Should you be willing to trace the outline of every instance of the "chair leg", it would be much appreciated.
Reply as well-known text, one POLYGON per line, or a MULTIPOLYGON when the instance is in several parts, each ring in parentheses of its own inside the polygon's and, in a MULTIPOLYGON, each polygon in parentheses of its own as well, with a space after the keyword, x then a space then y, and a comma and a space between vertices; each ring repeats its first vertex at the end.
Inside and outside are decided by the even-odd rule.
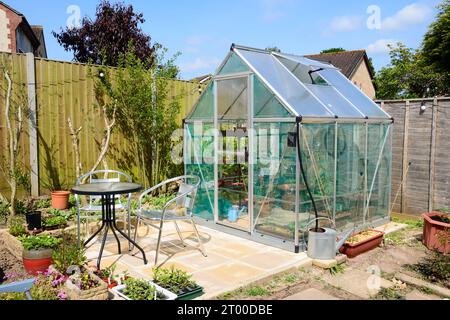
POLYGON ((206 257, 208 256, 205 249, 202 241, 201 240, 200 235, 197 228, 196 224, 193 219, 190 219, 192 225, 196 234, 199 244, 200 251, 201 251, 204 257, 206 257))
POLYGON ((183 246, 186 247, 186 244, 185 244, 183 236, 178 225, 176 221, 173 221, 175 225, 176 229, 181 241, 183 246))
POLYGON ((159 230, 158 240, 157 244, 155 260, 155 267, 157 267, 159 255, 159 253, 161 245, 161 240, 162 236, 163 226, 164 221, 161 221, 160 227, 159 230))
POLYGON ((78 243, 78 247, 81 248, 81 222, 80 211, 78 207, 77 212, 77 235, 78 243))
MULTIPOLYGON (((138 234, 139 226, 141 218, 137 216, 136 218, 135 231, 134 238, 134 242, 137 243, 138 234)), ((134 250, 134 246, 132 243, 131 249, 130 251, 134 250)))

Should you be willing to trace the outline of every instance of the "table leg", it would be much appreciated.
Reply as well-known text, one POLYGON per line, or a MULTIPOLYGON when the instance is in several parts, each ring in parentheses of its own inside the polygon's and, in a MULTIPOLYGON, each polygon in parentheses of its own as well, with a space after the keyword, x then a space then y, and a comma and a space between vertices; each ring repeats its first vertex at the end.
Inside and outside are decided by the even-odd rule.
POLYGON ((105 232, 101 246, 99 255, 97 263, 97 267, 99 271, 101 267, 101 261, 103 253, 104 248, 107 240, 107 236, 109 229, 109 224, 106 224, 106 227, 105 232))
POLYGON ((115 206, 113 206, 113 218, 114 216, 113 223, 113 228, 114 228, 127 240, 137 248, 142 253, 145 265, 149 264, 148 263, 144 250, 139 246, 129 237, 117 227, 115 217, 115 206))

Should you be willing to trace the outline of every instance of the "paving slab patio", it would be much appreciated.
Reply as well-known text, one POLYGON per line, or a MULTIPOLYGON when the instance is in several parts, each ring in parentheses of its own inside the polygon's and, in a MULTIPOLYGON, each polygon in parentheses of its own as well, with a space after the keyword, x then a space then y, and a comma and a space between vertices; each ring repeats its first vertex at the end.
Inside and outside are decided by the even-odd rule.
MULTIPOLYGON (((199 225, 199 231, 208 256, 204 257, 198 248, 198 242, 192 230, 192 225, 185 223, 179 223, 186 247, 180 240, 173 224, 168 223, 164 228, 162 243, 158 266, 166 268, 174 266, 192 274, 194 279, 205 289, 205 295, 200 299, 209 299, 295 267, 310 267, 313 261, 304 253, 297 254, 268 246, 211 229, 199 225)), ((138 234, 138 243, 143 247, 149 261, 149 265, 144 265, 141 253, 136 249, 129 253, 128 244, 125 240, 121 242, 123 252, 119 255, 116 241, 112 235, 108 236, 108 240, 101 264, 102 268, 116 264, 118 274, 128 270, 130 276, 151 280, 153 273, 157 236, 156 230, 146 227, 140 227, 138 234)), ((101 243, 95 238, 86 251, 90 264, 95 266, 101 243)))

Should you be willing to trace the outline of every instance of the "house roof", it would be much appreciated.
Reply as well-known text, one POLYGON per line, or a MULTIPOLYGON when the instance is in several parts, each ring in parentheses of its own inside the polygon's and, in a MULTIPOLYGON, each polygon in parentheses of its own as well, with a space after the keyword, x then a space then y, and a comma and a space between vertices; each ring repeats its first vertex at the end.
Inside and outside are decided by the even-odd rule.
MULTIPOLYGON (((365 50, 354 50, 352 51, 348 51, 332 53, 328 53, 309 55, 304 56, 314 60, 330 63, 341 70, 341 71, 348 79, 352 78, 357 69, 363 60, 369 65, 369 59, 365 50)), ((368 68, 372 79, 374 78, 371 68, 368 68)))

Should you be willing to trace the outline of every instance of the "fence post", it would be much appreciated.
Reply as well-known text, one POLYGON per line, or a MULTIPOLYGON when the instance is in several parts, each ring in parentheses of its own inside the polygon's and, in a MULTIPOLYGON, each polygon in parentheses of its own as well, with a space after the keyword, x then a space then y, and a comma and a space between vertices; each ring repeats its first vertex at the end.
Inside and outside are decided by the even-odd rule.
POLYGON ((38 150, 37 120, 36 88, 35 63, 35 58, 33 53, 26 53, 27 77, 28 106, 29 112, 29 133, 30 155, 31 195, 35 197, 39 196, 39 173, 38 150))
POLYGON ((406 188, 407 180, 406 182, 409 164, 408 159, 408 149, 409 127, 410 104, 409 99, 405 104, 404 127, 403 155, 402 173, 401 184, 402 182, 401 191, 402 189, 401 198, 401 213, 405 213, 407 205, 407 186, 406 188))
POLYGON ((438 101, 436 97, 433 101, 432 116, 432 123, 431 142, 430 159, 430 163, 429 178, 430 176, 429 185, 429 201, 428 208, 429 212, 433 211, 434 201, 434 180, 435 170, 436 148, 437 125, 438 109, 438 101))

